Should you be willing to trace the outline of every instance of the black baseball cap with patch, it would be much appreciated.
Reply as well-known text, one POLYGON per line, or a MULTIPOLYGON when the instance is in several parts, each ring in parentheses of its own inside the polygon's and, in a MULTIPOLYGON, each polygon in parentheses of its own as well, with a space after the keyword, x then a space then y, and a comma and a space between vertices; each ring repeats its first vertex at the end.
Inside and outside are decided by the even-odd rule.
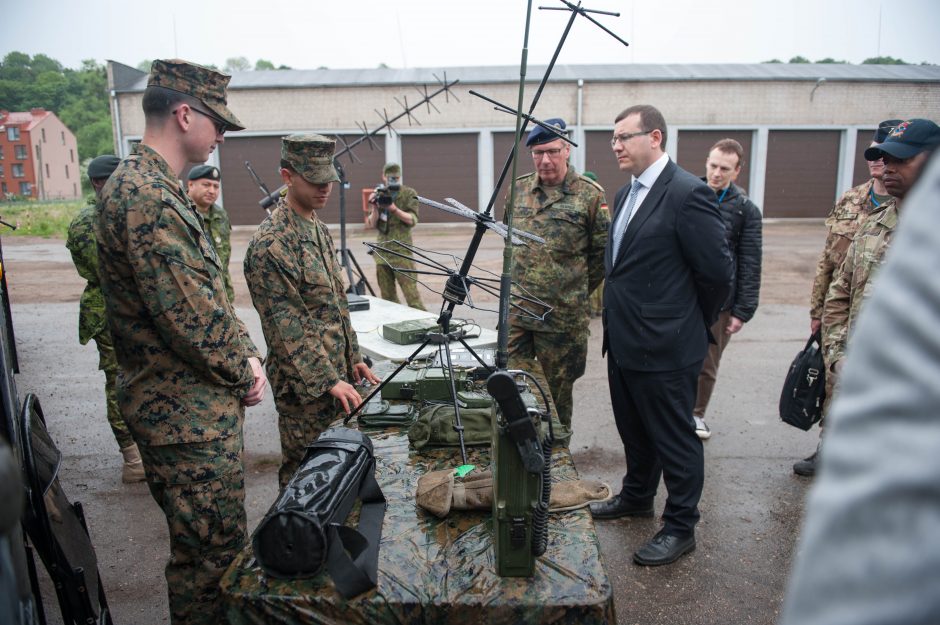
POLYGON ((881 143, 885 141, 888 135, 892 130, 904 121, 900 119, 892 119, 880 122, 880 123, 874 134, 873 141, 877 143, 881 143))
POLYGON ((216 167, 209 165, 200 165, 192 168, 188 175, 188 180, 192 181, 200 179, 207 179, 215 181, 220 181, 220 172, 216 167))
POLYGON ((864 156, 866 160, 872 161, 877 160, 887 154, 899 159, 908 159, 922 152, 930 151, 940 145, 940 127, 930 119, 914 118, 899 123, 891 130, 883 141, 865 150, 864 156))

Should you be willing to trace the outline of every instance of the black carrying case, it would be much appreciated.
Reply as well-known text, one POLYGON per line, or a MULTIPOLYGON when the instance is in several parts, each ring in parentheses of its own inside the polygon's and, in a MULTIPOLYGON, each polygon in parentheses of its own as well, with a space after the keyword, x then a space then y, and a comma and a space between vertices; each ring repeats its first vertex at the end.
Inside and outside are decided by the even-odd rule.
POLYGON ((326 567, 339 593, 347 599, 375 587, 377 580, 378 549, 387 501, 375 479, 375 462, 371 440, 359 431, 343 427, 327 429, 313 444, 308 446, 304 460, 258 526, 252 537, 253 556, 268 576, 283 579, 295 579, 317 575, 326 567), (342 525, 358 499, 363 500, 356 529, 342 525))
POLYGON ((782 389, 779 405, 780 418, 785 422, 803 430, 808 430, 821 419, 826 393, 826 372, 821 347, 820 332, 816 331, 809 339, 803 350, 799 352, 792 362, 782 389))

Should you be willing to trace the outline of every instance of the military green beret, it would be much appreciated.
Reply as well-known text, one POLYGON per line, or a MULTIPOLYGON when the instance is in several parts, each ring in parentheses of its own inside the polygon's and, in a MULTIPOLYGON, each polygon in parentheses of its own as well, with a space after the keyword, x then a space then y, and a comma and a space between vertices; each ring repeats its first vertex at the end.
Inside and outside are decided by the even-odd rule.
POLYGON ((286 162, 309 183, 316 184, 323 184, 340 180, 333 163, 333 157, 335 145, 335 140, 316 134, 296 134, 282 138, 281 160, 286 162))
POLYGON ((387 175, 401 176, 401 166, 396 163, 387 163, 383 170, 383 175, 389 176, 387 175))
POLYGON ((216 167, 209 165, 198 165, 191 169, 188 175, 188 180, 192 181, 200 179, 207 179, 215 181, 220 181, 221 176, 219 171, 216 167))
POLYGON ((114 155, 107 154, 99 156, 90 161, 87 170, 87 174, 90 179, 107 179, 115 170, 120 162, 120 158, 114 155))
POLYGON ((231 130, 244 130, 244 126, 227 106, 226 89, 231 77, 206 67, 178 59, 153 61, 147 86, 158 86, 189 95, 201 101, 215 117, 224 122, 231 130))

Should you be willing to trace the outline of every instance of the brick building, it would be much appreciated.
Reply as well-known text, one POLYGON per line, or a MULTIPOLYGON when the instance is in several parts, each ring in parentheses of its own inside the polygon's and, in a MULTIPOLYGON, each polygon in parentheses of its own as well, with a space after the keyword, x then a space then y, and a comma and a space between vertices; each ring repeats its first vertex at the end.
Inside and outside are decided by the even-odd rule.
MULTIPOLYGON (((768 217, 824 217, 840 193, 868 176, 861 155, 880 119, 924 117, 940 121, 940 66, 819 64, 611 65, 557 66, 536 110, 537 117, 565 117, 578 144, 571 157, 576 168, 596 171, 610 198, 626 181, 612 156, 609 144, 615 115, 631 104, 650 103, 661 109, 669 125, 667 151, 682 166, 703 176, 706 151, 715 140, 729 136, 743 143, 747 160, 739 181, 768 217)), ((223 173, 223 200, 235 224, 257 223, 265 216, 256 204, 261 195, 243 165, 247 159, 272 188, 278 185, 277 168, 280 137, 291 132, 317 132, 353 140, 361 135, 356 124, 378 127, 385 109, 390 117, 402 110, 395 100, 415 102, 425 84, 432 90, 443 71, 435 69, 249 71, 233 75, 228 102, 248 130, 231 134, 212 157, 223 173)), ((361 145, 355 150, 360 162, 343 161, 351 185, 346 200, 350 223, 359 223, 360 190, 376 185, 385 160, 402 162, 405 182, 433 200, 451 196, 470 206, 485 206, 510 147, 516 120, 468 93, 469 88, 514 107, 518 96, 518 67, 447 67, 447 78, 460 80, 449 100, 442 95, 432 100, 439 111, 420 109, 411 125, 404 119, 380 142, 382 153, 361 145)), ((147 74, 113 61, 107 65, 117 152, 125 155, 144 130, 141 102, 147 74)), ((527 68, 526 103, 530 99, 545 68, 527 68)), ((335 190, 323 217, 329 222, 338 222, 338 194, 335 190)), ((421 221, 451 221, 459 218, 423 208, 421 221)), ((517 168, 520 175, 532 170, 531 160, 524 153, 517 168)))
POLYGON ((38 107, 26 112, 16 112, 0 111, 0 187, 3 197, 22 196, 40 200, 63 199, 73 199, 81 196, 81 182, 76 139, 72 132, 51 112, 38 107))

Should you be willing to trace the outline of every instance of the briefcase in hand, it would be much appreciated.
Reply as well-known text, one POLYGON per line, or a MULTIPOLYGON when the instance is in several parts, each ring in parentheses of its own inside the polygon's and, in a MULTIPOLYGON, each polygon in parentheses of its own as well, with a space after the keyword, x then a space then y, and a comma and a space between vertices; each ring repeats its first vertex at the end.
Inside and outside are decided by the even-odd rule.
POLYGON ((780 418, 785 422, 803 430, 808 430, 821 419, 824 401, 826 396, 825 369, 821 347, 820 332, 816 331, 809 339, 804 349, 798 353, 792 362, 782 390, 779 405, 780 418))

